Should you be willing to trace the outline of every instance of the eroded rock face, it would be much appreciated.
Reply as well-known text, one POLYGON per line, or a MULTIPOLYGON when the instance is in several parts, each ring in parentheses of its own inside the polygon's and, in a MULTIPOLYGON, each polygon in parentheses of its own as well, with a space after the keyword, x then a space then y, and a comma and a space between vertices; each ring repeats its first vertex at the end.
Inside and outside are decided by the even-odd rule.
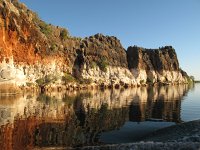
POLYGON ((145 82, 156 83, 154 82, 171 83, 187 82, 187 74, 184 74, 180 69, 179 64, 176 53, 173 47, 169 46, 167 46, 157 49, 146 49, 139 47, 135 46, 133 47, 129 47, 127 51, 127 53, 128 65, 130 70, 138 80, 145 82))
POLYGON ((117 38, 112 36, 105 36, 101 34, 96 34, 96 35, 86 38, 81 41, 81 49, 77 51, 77 63, 75 60, 75 65, 74 72, 75 76, 80 76, 87 79, 91 79, 94 82, 99 83, 103 83, 106 85, 113 85, 121 83, 133 84, 134 80, 133 76, 128 69, 128 65, 127 61, 126 52, 117 38))
POLYGON ((126 52, 124 48, 122 46, 120 42, 120 40, 113 36, 105 36, 101 34, 97 34, 93 36, 91 36, 88 38, 83 39, 81 44, 82 44, 81 46, 84 51, 84 53, 86 57, 86 63, 89 65, 92 61, 97 63, 99 60, 100 59, 106 59, 108 65, 111 66, 123 67, 127 68, 127 63, 126 52))
POLYGON ((56 82, 50 83, 52 86, 66 84, 61 78, 67 74, 69 74, 79 79, 88 79, 97 85, 105 85, 115 87, 122 86, 139 85, 149 83, 153 84, 158 82, 167 83, 180 83, 187 82, 187 74, 179 69, 179 65, 176 54, 174 49, 170 46, 154 50, 135 47, 129 47, 127 51, 121 45, 120 40, 113 36, 106 36, 99 34, 84 38, 79 38, 70 36, 67 30, 62 28, 47 24, 39 19, 36 13, 29 10, 25 5, 20 3, 16 0, 12 1, 6 0, 1 0, 0 3, 0 86, 10 83, 19 86, 26 85, 31 83, 35 85, 38 79, 43 79, 47 76, 51 75, 58 79, 56 82))
POLYGON ((133 68, 137 68, 141 70, 151 70, 160 71, 164 70, 171 71, 179 71, 179 64, 176 53, 174 48, 170 46, 166 46, 162 48, 158 49, 146 49, 139 47, 135 46, 133 47, 129 47, 127 51, 127 56, 129 64, 129 68, 131 69, 133 68))

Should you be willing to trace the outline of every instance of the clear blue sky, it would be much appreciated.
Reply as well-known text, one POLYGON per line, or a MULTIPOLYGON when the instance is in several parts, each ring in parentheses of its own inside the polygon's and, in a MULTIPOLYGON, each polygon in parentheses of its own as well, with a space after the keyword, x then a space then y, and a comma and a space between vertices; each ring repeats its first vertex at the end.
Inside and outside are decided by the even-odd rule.
POLYGON ((188 72, 189 75, 194 75, 196 79, 200 79, 200 0, 97 0, 32 0, 19 0, 26 4, 29 8, 38 13, 41 19, 49 23, 68 28, 72 36, 86 37, 98 33, 102 33, 106 35, 113 35, 119 38, 122 44, 125 48, 132 45, 136 45, 148 48, 156 48, 167 45, 172 45, 176 50, 179 60, 181 68, 188 72))

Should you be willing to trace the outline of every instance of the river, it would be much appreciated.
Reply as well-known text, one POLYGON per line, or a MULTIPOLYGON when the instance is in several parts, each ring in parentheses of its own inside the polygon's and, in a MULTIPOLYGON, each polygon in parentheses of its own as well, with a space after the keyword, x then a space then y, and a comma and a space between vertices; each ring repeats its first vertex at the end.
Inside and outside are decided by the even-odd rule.
POLYGON ((64 92, 38 93, 25 93, 17 95, 9 95, 11 96, 0 95, 0 147, 4 150, 32 149, 36 147, 72 147, 90 145, 98 145, 112 143, 124 143, 140 141, 144 137, 154 131, 159 129, 183 122, 185 122, 200 119, 200 84, 196 84, 194 85, 158 86, 152 87, 140 87, 127 89, 111 90, 100 90, 64 92))

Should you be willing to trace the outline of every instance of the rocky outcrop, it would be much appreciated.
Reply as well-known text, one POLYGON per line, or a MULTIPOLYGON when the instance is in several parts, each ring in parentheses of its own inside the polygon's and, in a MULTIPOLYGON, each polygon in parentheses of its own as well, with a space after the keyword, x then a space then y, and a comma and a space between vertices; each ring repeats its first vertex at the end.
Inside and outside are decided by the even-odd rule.
POLYGON ((80 60, 78 61, 77 61, 79 65, 76 64, 75 71, 79 70, 80 71, 80 75, 82 78, 91 79, 93 82, 101 84, 108 85, 112 86, 118 84, 123 84, 127 83, 128 84, 132 84, 134 83, 134 79, 132 75, 128 69, 128 65, 127 61, 126 52, 124 48, 122 46, 119 40, 115 37, 105 36, 101 34, 96 34, 96 35, 86 38, 81 41, 81 50, 79 53, 80 57, 79 55, 80 60), (80 66, 80 62, 82 63, 80 66))
POLYGON ((179 65, 175 51, 172 47, 166 47, 155 50, 151 50, 135 47, 129 47, 127 52, 122 46, 118 38, 111 36, 106 36, 99 34, 84 38, 71 37, 66 29, 43 22, 37 15, 37 14, 29 10, 25 5, 20 3, 16 0, 0 0, 0 86, 3 87, 12 85, 21 86, 29 86, 33 87, 38 85, 43 88, 48 86, 49 87, 58 86, 66 87, 72 83, 74 85, 89 84, 113 87, 119 88, 119 86, 129 87, 144 84, 165 83, 169 84, 174 83, 187 83, 187 74, 179 69, 179 65))
POLYGON ((137 80, 137 82, 152 83, 150 84, 159 83, 187 83, 187 78, 188 78, 187 74, 182 71, 179 66, 179 64, 175 50, 172 46, 167 46, 157 49, 147 49, 135 46, 133 47, 129 47, 127 51, 127 56, 129 68, 137 80))

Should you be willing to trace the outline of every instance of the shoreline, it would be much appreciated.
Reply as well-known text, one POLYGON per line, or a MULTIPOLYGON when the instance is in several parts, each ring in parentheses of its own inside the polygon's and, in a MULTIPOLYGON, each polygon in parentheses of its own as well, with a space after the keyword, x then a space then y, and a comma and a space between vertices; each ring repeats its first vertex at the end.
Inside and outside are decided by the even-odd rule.
POLYGON ((142 142, 138 143, 129 143, 125 144, 109 145, 103 146, 87 147, 71 148, 67 147, 67 148, 60 147, 56 147, 44 148, 46 147, 40 148, 35 148, 32 150, 76 150, 74 149, 79 150, 130 150, 128 149, 137 150, 141 150, 139 149, 146 150, 150 150, 154 149, 159 150, 183 150, 181 149, 188 150, 199 150, 200 147, 199 142, 185 142, 187 143, 179 142, 175 143, 171 142, 164 143, 160 142, 149 142, 143 143, 145 142, 142 142))
POLYGON ((191 85, 195 84, 195 82, 193 83, 158 83, 154 84, 130 85, 125 84, 123 85, 118 85, 120 84, 114 85, 95 84, 79 84, 73 83, 75 84, 61 85, 57 85, 39 86, 35 85, 31 86, 18 86, 6 84, 4 86, 0 86, 0 96, 5 96, 22 94, 24 92, 37 92, 42 93, 51 92, 55 92, 72 91, 91 90, 104 90, 108 89, 113 90, 122 90, 135 88, 144 87, 150 87, 169 86, 189 85, 191 85))
POLYGON ((178 149, 182 149, 199 150, 200 148, 200 120, 196 120, 192 121, 186 122, 160 129, 150 134, 145 138, 139 142, 129 143, 112 144, 96 146, 88 146, 76 148, 72 148, 72 149, 91 150, 102 150, 106 149, 111 150, 119 150, 138 149, 153 150, 151 149, 163 150, 163 149, 167 150, 178 149))
MULTIPOLYGON (((168 86, 172 86, 187 85, 191 85, 191 83, 170 83, 172 84, 164 83, 158 83, 154 84, 150 84, 134 85, 111 85, 93 84, 82 84, 84 85, 78 84, 70 84, 67 86, 62 85, 56 86, 49 86, 42 88, 37 86, 33 87, 25 87, 21 88, 23 92, 24 91, 35 91, 43 93, 48 92, 56 92, 69 91, 73 91, 90 90, 104 90, 108 89, 113 90, 123 90, 135 88, 146 87, 151 87, 168 86)), ((193 82, 192 84, 194 84, 193 82)))
POLYGON ((168 127, 160 129, 152 133, 146 138, 143 140, 139 142, 130 143, 110 144, 96 146, 92 146, 74 147, 75 148, 69 147, 48 147, 50 148, 44 147, 40 147, 34 148, 34 150, 53 150, 55 149, 64 150, 68 149, 73 150, 75 149, 80 150, 126 150, 133 149, 138 150, 142 149, 149 150, 155 149, 160 150, 166 149, 165 150, 187 149, 194 150, 199 150, 200 148, 200 120, 193 120, 195 121, 191 121, 182 123, 168 127))

